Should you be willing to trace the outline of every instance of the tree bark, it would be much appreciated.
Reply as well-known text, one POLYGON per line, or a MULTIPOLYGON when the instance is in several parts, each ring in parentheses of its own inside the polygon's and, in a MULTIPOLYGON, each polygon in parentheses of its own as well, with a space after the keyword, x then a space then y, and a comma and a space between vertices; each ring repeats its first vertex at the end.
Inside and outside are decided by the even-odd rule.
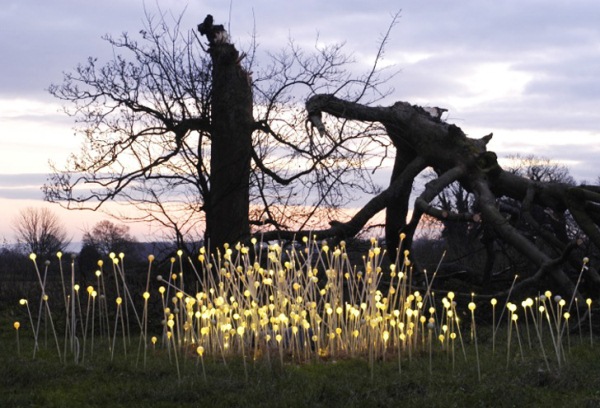
MULTIPOLYGON (((373 107, 339 99, 331 94, 312 95, 305 104, 309 120, 323 135, 327 131, 322 119, 322 112, 343 119, 382 123, 398 152, 389 188, 373 199, 349 221, 344 223, 333 223, 331 229, 318 232, 323 236, 351 233, 368 221, 368 214, 374 215, 380 209, 386 208, 386 234, 389 253, 395 254, 398 232, 406 232, 405 246, 409 246, 421 216, 425 213, 443 219, 449 217, 466 220, 479 220, 500 239, 513 247, 537 267, 537 271, 517 285, 520 289, 537 282, 545 275, 551 276, 559 286, 577 297, 575 286, 566 273, 564 264, 572 250, 580 244, 579 238, 569 243, 564 227, 540 233, 553 248, 554 254, 539 246, 511 225, 506 217, 497 208, 499 198, 505 196, 522 203, 521 210, 526 220, 532 203, 560 217, 568 210, 591 241, 600 249, 600 217, 596 215, 600 197, 597 188, 589 186, 574 187, 568 184, 555 182, 542 183, 506 172, 498 165, 496 154, 487 151, 486 146, 492 135, 476 139, 470 138, 457 126, 441 121, 439 117, 420 107, 401 102, 385 107, 373 107), (465 190, 474 194, 480 215, 467 213, 451 214, 431 206, 431 201, 453 181, 458 181, 465 190), (412 218, 407 225, 408 202, 413 179, 426 167, 432 167, 438 176, 416 200, 412 218)), ((488 255, 493 256, 493 242, 488 242, 488 255)), ((590 274, 594 283, 600 279, 594 270, 590 274)))
POLYGON ((254 127, 252 91, 248 73, 240 66, 240 56, 234 45, 224 42, 211 42, 209 50, 212 61, 211 129, 210 194, 206 204, 206 238, 212 251, 222 247, 226 243, 233 245, 240 241, 248 238, 250 234, 249 217, 249 198, 250 168, 252 148, 252 135, 254 127))

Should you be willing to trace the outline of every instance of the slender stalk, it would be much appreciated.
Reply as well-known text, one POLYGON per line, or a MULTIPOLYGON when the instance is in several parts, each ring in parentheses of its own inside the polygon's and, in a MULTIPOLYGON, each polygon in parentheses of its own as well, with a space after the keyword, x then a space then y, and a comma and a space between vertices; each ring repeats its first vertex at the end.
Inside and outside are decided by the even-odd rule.
POLYGON ((21 355, 20 341, 19 334, 20 322, 16 321, 15 323, 14 321, 13 327, 15 328, 16 334, 17 356, 20 357, 21 355))
POLYGON ((473 301, 468 304, 468 307, 471 312, 472 330, 473 336, 473 340, 475 348, 477 367, 478 381, 481 382, 481 368, 479 355, 478 348, 478 343, 476 327, 475 313, 476 305, 473 301))

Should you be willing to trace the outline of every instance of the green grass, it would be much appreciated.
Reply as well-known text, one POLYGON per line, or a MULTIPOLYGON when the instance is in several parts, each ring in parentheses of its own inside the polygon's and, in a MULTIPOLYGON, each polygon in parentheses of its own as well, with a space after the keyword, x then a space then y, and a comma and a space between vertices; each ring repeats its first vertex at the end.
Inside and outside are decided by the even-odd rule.
POLYGON ((491 302, 472 294, 461 299, 452 292, 434 294, 431 280, 425 291, 413 290, 409 262, 388 267, 389 282, 382 286, 382 253, 375 240, 360 270, 351 266, 343 246, 332 249, 325 244, 306 239, 306 249, 283 256, 281 248, 275 245, 253 263, 242 247, 238 258, 229 250, 212 265, 202 251, 198 258, 201 268, 184 272, 183 259, 173 258, 168 271, 153 270, 151 256, 145 282, 152 283, 146 292, 129 284, 119 258, 112 257, 111 268, 95 273, 96 281, 76 287, 65 281, 52 292, 49 287, 0 311, 0 407, 171 407, 321 407, 422 406, 433 407, 471 407, 600 406, 600 338, 591 345, 589 332, 597 322, 591 299, 570 309, 570 301, 547 292, 525 301, 491 302), (581 314, 584 330, 567 335, 566 326, 581 314), (103 279, 114 276, 114 293, 107 291, 103 279), (40 350, 34 355, 34 331, 39 337, 40 350), (477 343, 471 326, 477 318, 477 343), (20 321, 18 342, 13 322, 20 321), (151 336, 157 336, 156 348, 150 343, 151 336), (195 348, 202 350, 204 360, 200 360, 195 348), (149 347, 144 360, 143 343, 149 347), (502 321, 496 332, 491 328, 502 321))
POLYGON ((576 338, 560 370, 552 359, 552 371, 547 371, 545 363, 535 350, 528 350, 523 360, 515 347, 507 368, 506 343, 500 341, 493 356, 489 342, 480 345, 482 379, 478 381, 474 350, 467 345, 467 360, 457 348, 454 369, 450 353, 438 351, 434 354, 430 374, 428 354, 403 358, 401 373, 396 356, 375 362, 373 370, 365 358, 329 360, 299 364, 285 362, 283 369, 274 355, 270 366, 264 357, 248 364, 249 377, 246 381, 241 357, 228 358, 225 365, 221 359, 205 358, 206 382, 195 355, 180 359, 181 378, 165 350, 149 351, 146 368, 137 358, 135 349, 126 357, 120 352, 111 363, 109 354, 98 349, 93 357, 82 364, 60 363, 50 341, 47 349, 43 346, 35 360, 31 359, 32 341, 21 339, 21 357, 16 355, 16 339, 5 332, 1 340, 2 350, 0 361, 3 371, 0 381, 0 406, 5 407, 120 407, 171 407, 195 407, 199 406, 222 407, 248 406, 281 407, 353 407, 386 406, 481 407, 564 406, 591 407, 600 406, 600 349, 576 338))

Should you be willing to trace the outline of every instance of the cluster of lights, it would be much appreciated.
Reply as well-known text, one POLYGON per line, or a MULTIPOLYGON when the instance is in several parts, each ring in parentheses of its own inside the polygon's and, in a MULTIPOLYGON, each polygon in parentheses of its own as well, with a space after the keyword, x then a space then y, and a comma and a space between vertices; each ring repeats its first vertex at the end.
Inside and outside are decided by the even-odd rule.
MULTIPOLYGON (((198 254, 199 268, 190 261, 191 271, 184 271, 183 252, 179 251, 171 260, 168 274, 154 276, 160 286, 155 294, 150 289, 154 256, 150 255, 145 291, 139 294, 131 293, 127 285, 123 254, 110 254, 117 295, 112 307, 106 298, 104 262, 99 260, 95 286, 86 287, 87 301, 80 299, 80 286, 75 283, 72 271, 72 285, 64 284, 65 304, 68 320, 65 342, 77 343, 80 349, 71 349, 77 360, 85 358, 87 347, 93 353, 95 337, 100 333, 107 339, 112 360, 118 347, 117 334, 123 335, 123 353, 127 353, 127 327, 138 325, 145 362, 147 348, 162 347, 173 353, 179 374, 179 360, 194 352, 201 361, 204 373, 204 356, 216 356, 225 362, 232 355, 253 358, 277 356, 282 365, 286 359, 302 362, 325 357, 368 357, 371 362, 396 354, 401 368, 403 356, 411 360, 417 353, 429 353, 438 348, 454 356, 455 350, 466 353, 455 295, 452 291, 437 301, 430 281, 424 290, 413 290, 411 277, 412 270, 408 251, 404 251, 403 263, 390 265, 385 273, 390 279, 385 291, 380 290, 383 274, 382 261, 385 253, 373 239, 360 269, 350 264, 344 241, 332 249, 327 243, 304 237, 302 248, 287 251, 278 244, 272 244, 263 252, 254 240, 255 251, 239 244, 232 248, 226 245, 221 255, 209 256, 203 247, 198 254), (148 337, 148 303, 160 299, 162 332, 148 337), (195 293, 183 283, 192 281, 186 274, 193 274, 195 293), (83 338, 83 346, 72 340, 83 338)), ((528 339, 533 328, 538 334, 542 324, 549 328, 559 361, 564 358, 562 343, 575 299, 570 302, 547 292, 534 299, 526 299, 521 304, 528 339)), ((514 330, 522 349, 518 304, 506 301, 508 342, 514 330)), ((467 306, 471 319, 471 340, 477 351, 477 336, 475 328, 475 294, 467 306)), ((38 345, 39 323, 36 329, 26 298, 20 304, 26 307, 35 338, 34 356, 38 345)), ((494 324, 493 345, 495 349, 497 299, 491 299, 494 324)), ((47 316, 51 318, 48 298, 38 269, 47 316)), ((18 334, 20 323, 15 321, 14 327, 18 334)), ((586 303, 591 313, 591 298, 586 303)), ((35 264, 36 256, 32 253, 30 257, 35 264)))

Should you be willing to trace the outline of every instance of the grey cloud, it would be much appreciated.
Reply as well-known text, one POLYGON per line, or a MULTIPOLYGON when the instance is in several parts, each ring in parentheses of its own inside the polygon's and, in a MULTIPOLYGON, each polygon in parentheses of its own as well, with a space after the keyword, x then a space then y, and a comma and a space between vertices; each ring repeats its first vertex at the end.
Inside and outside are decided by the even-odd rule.
POLYGON ((554 106, 551 100, 545 103, 527 98, 523 101, 519 100, 500 102, 492 102, 456 113, 450 113, 466 119, 471 126, 483 127, 488 128, 492 131, 499 128, 510 129, 553 131, 561 130, 566 131, 586 131, 595 132, 599 130, 598 124, 599 118, 593 107, 583 102, 574 102, 570 104, 562 104, 558 100, 554 106))
POLYGON ((32 173, 30 174, 0 174, 0 187, 19 187, 25 185, 38 185, 40 186, 45 183, 48 176, 47 174, 37 173, 32 173))
POLYGON ((409 2, 405 8, 403 23, 407 26, 405 31, 411 42, 420 42, 427 43, 431 46, 438 45, 438 49, 461 48, 479 53, 490 52, 497 55, 505 52, 512 53, 535 50, 541 46, 546 47, 550 44, 558 46, 571 44, 575 41, 590 41, 590 33, 597 35, 597 3, 590 1, 568 2, 536 2, 510 1, 494 2, 474 0, 457 2, 409 2), (583 27, 591 27, 587 31, 583 27))
POLYGON ((41 190, 42 185, 46 182, 47 174, 39 174, 33 173, 31 174, 0 174, 0 198, 15 199, 28 199, 43 200, 43 194, 41 190))
POLYGON ((24 199, 29 200, 43 200, 44 196, 39 187, 29 187, 13 188, 11 189, 0 186, 0 198, 20 200, 24 199))
POLYGON ((0 78, 0 94, 4 97, 20 97, 44 93, 51 83, 61 81, 63 71, 67 71, 91 55, 109 55, 113 52, 100 37, 107 33, 119 34, 124 31, 137 32, 141 27, 143 12, 142 2, 131 1, 82 2, 71 0, 48 1, 13 1, 7 5, 3 4, 0 14, 0 47, 3 51, 3 66, 0 78))
MULTIPOLYGON (((231 30, 234 40, 248 46, 255 26, 263 65, 268 58, 267 53, 284 47, 289 36, 310 47, 319 33, 323 41, 347 41, 346 52, 364 55, 373 53, 394 12, 402 8, 401 17, 388 44, 386 58, 401 61, 404 53, 431 53, 431 57, 413 64, 397 65, 403 71, 388 85, 396 89, 392 99, 448 107, 453 97, 465 93, 461 82, 474 64, 490 62, 508 62, 514 69, 533 75, 533 79, 525 88, 522 99, 493 101, 458 112, 450 112, 466 128, 513 129, 598 130, 600 87, 599 19, 600 3, 595 1, 543 2, 512 0, 503 1, 471 0, 456 2, 411 0, 400 3, 390 0, 371 2, 352 0, 343 2, 310 0, 299 2, 278 2, 259 0, 250 2, 234 2, 231 12, 231 30)), ((63 71, 69 71, 89 56, 109 57, 113 52, 100 37, 107 33, 117 36, 125 30, 135 35, 143 25, 144 2, 136 0, 124 1, 83 2, 72 0, 49 1, 13 1, 3 5, 0 15, 0 46, 4 54, 0 77, 0 95, 47 97, 44 90, 52 83, 61 83, 63 71)), ((209 12, 219 21, 229 26, 229 2, 210 0, 187 4, 182 26, 192 29, 209 12)), ((163 11, 178 15, 185 6, 176 1, 162 2, 163 11)), ((596 157, 591 149, 580 156, 591 169, 596 157)), ((151 15, 158 12, 153 2, 145 4, 151 15)), ((41 120, 36 115, 22 119, 41 120)), ((70 120, 63 115, 56 115, 66 121, 70 120)))

